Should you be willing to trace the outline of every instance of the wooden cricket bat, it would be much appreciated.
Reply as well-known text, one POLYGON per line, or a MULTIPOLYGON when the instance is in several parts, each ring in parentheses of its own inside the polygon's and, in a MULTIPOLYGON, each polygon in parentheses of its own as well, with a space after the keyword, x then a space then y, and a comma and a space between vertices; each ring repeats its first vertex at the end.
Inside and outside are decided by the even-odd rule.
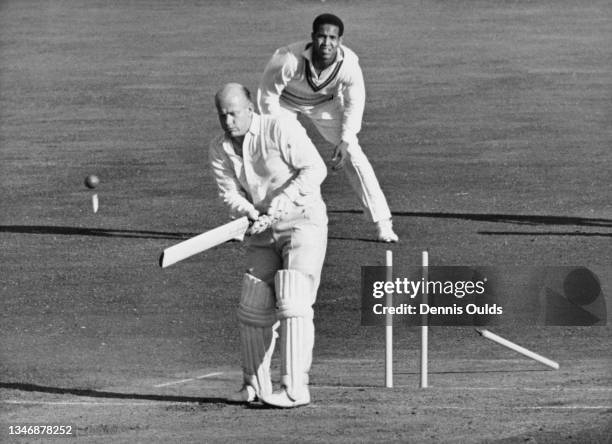
POLYGON ((165 268, 180 261, 224 243, 230 240, 243 237, 249 227, 249 219, 245 216, 225 224, 179 243, 165 249, 161 254, 159 258, 159 264, 161 268, 165 268))

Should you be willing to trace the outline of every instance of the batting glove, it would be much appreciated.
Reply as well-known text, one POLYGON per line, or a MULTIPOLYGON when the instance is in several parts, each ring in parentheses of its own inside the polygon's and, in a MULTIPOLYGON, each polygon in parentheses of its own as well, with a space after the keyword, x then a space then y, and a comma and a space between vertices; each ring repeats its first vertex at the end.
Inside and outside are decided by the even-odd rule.
POLYGON ((253 221, 257 220, 260 216, 260 214, 258 210, 254 208, 250 210, 249 209, 247 216, 249 219, 249 220, 253 221))
POLYGON ((270 227, 274 221, 270 216, 266 215, 261 215, 255 220, 249 229, 248 232, 249 235, 252 235, 261 233, 270 227))

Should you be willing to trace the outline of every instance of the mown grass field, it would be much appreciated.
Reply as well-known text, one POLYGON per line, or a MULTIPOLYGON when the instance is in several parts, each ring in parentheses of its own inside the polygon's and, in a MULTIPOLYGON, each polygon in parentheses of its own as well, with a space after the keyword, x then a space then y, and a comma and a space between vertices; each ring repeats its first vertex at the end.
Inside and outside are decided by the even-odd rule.
MULTIPOLYGON (((469 328, 430 328, 430 390, 418 390, 419 330, 403 326, 395 329, 395 389, 383 389, 383 328, 360 326, 360 266, 383 264, 386 246, 373 242, 373 228, 365 221, 343 175, 331 173, 322 188, 330 216, 329 247, 315 312, 317 333, 312 379, 313 405, 294 411, 275 411, 228 404, 223 399, 240 384, 238 336, 234 311, 239 295, 242 245, 234 242, 163 271, 157 265, 158 254, 166 246, 227 221, 206 163, 208 141, 219 132, 212 95, 225 81, 237 81, 255 89, 266 60, 277 46, 309 37, 311 20, 320 12, 333 11, 346 21, 345 43, 359 54, 367 85, 368 99, 360 138, 390 202, 401 243, 392 247, 397 264, 418 265, 422 250, 429 250, 431 265, 585 265, 598 270, 610 309, 612 238, 612 108, 611 6, 605 1, 393 1, 376 3, 364 1, 129 1, 1 1, 0 5, 0 405, 1 441, 13 441, 6 428, 12 423, 74 423, 80 442, 225 442, 285 440, 291 442, 609 442, 612 407, 611 327, 549 327, 503 328, 495 332, 560 362, 560 371, 551 371, 480 338, 469 328), (94 215, 83 180, 88 173, 100 176, 100 211, 94 215)), ((332 149, 312 134, 326 160, 332 149)))

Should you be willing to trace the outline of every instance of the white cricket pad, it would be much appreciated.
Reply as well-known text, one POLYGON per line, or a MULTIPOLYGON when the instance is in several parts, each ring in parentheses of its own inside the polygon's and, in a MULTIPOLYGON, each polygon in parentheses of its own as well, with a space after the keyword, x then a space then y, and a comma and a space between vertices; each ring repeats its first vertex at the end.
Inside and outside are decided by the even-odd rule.
POLYGON ((241 354, 244 380, 245 384, 251 386, 259 397, 272 393, 272 386, 270 372, 270 364, 275 344, 275 299, 273 290, 264 282, 249 274, 245 274, 244 278, 240 304, 237 311, 240 326, 241 354))
POLYGON ((275 276, 275 285, 277 297, 277 315, 279 319, 294 317, 304 317, 312 319, 314 312, 312 308, 316 297, 313 280, 311 277, 297 270, 279 270, 275 276))
POLYGON ((278 305, 277 314, 280 320, 281 360, 281 383, 285 388, 288 396, 295 400, 309 399, 308 388, 308 375, 312 360, 312 354, 314 343, 313 305, 315 298, 313 281, 310 277, 296 270, 279 270, 275 277, 278 305))

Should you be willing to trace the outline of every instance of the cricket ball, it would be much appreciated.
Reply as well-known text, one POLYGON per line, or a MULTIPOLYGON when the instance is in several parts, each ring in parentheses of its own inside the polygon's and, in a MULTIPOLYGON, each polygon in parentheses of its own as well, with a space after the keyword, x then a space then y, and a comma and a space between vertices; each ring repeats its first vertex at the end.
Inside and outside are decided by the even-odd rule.
POLYGON ((100 182, 99 178, 95 175, 90 175, 85 178, 85 182, 84 182, 87 188, 93 189, 97 187, 98 186, 100 182))

